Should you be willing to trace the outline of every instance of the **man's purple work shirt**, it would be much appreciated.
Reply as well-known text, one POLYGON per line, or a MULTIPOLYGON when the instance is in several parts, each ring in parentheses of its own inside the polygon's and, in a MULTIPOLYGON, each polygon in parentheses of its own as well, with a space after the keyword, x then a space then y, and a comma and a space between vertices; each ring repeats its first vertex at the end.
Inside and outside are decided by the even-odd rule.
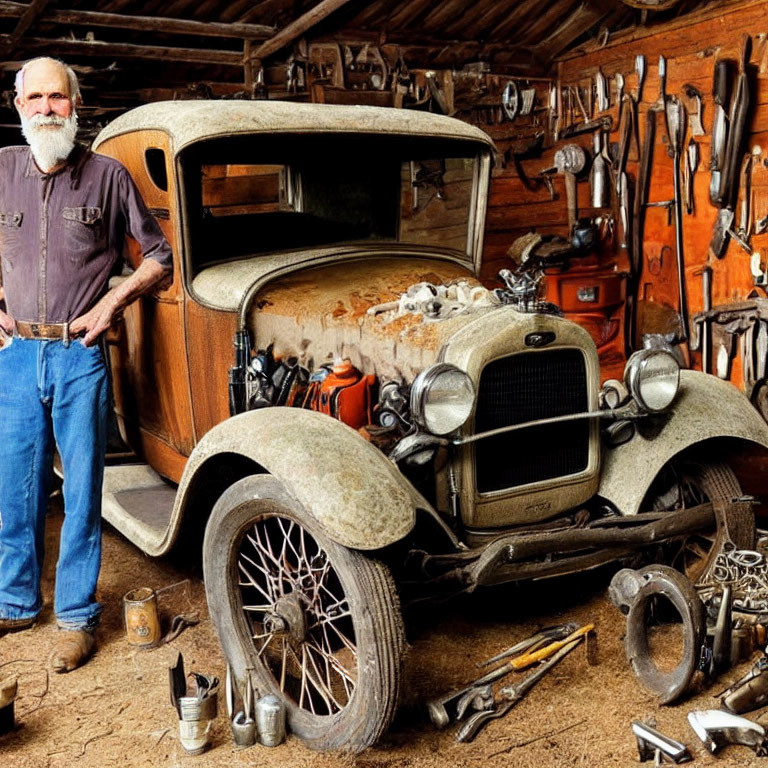
POLYGON ((172 265, 171 250, 156 221, 148 211, 125 167, 114 159, 92 153, 79 145, 73 150, 65 167, 53 174, 44 174, 37 168, 28 146, 16 146, 0 149, 0 255, 2 259, 2 280, 8 312, 15 320, 54 323, 70 322, 91 308, 106 290, 107 283, 123 253, 125 235, 130 235, 138 242, 145 257, 153 259, 170 269, 172 265))

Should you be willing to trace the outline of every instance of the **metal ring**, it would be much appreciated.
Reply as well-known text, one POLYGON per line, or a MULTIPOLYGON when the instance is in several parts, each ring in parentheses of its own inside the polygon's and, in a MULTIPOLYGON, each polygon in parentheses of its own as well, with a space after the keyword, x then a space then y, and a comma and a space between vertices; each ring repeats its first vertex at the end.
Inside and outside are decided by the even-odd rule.
POLYGON ((667 704, 675 700, 686 690, 697 667, 706 631, 706 624, 704 606, 690 581, 682 574, 670 567, 661 565, 651 565, 637 572, 643 582, 629 608, 625 649, 631 667, 642 684, 659 696, 660 703, 667 704), (650 654, 646 614, 649 603, 656 596, 664 597, 671 603, 682 619, 683 641, 683 654, 680 663, 670 672, 661 672, 651 658, 650 654))
POLYGON ((735 550, 729 554, 729 557, 733 563, 742 568, 753 568, 764 564, 765 558, 763 554, 754 550, 735 550))

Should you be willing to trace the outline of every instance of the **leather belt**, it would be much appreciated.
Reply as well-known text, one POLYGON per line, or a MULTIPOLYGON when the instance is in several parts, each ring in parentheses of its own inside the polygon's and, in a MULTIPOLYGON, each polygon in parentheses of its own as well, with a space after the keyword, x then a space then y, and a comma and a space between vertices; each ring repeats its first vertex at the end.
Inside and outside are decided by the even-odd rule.
POLYGON ((16 320, 14 335, 24 339, 69 340, 70 338, 68 323, 43 323, 20 321, 16 320))

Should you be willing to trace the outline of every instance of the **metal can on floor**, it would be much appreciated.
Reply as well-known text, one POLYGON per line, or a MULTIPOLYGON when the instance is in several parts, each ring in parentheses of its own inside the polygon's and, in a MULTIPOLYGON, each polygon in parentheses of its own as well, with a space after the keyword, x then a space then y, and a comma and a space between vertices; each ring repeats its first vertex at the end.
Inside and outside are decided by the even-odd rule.
POLYGON ((277 746, 285 740, 285 726, 286 712, 284 704, 280 698, 275 695, 270 694, 259 699, 256 704, 256 722, 260 740, 263 745, 270 747, 277 746))
POLYGON ((156 594, 154 590, 146 587, 131 590, 123 597, 125 626, 128 641, 131 645, 141 648, 150 648, 156 646, 161 637, 161 633, 156 594))

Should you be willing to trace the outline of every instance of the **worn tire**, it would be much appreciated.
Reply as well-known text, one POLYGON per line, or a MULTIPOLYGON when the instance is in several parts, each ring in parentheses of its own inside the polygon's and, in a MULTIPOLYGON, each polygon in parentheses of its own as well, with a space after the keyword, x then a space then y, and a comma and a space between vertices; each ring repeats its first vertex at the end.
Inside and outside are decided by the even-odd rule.
MULTIPOLYGON (((741 486, 734 472, 727 464, 711 462, 701 465, 690 471, 701 492, 708 500, 713 501, 718 498, 724 498, 728 499, 740 497, 742 493, 741 486)), ((695 563, 684 569, 688 577, 696 584, 704 575, 710 571, 718 551, 716 543, 718 537, 716 534, 715 541, 701 562, 695 563)))
POLYGON ((395 713, 401 677, 401 659, 404 642, 398 598, 390 572, 382 563, 335 543, 276 479, 268 475, 254 475, 234 483, 218 501, 207 524, 203 552, 204 577, 209 610, 238 687, 243 690, 248 673, 256 694, 276 693, 285 703, 289 730, 310 748, 321 750, 342 749, 359 751, 375 743, 389 726, 395 713), (270 549, 280 546, 276 558, 270 558, 270 549))
MULTIPOLYGON (((696 504, 720 498, 735 498, 742 495, 741 486, 732 469, 726 463, 699 461, 686 461, 671 465, 673 473, 683 490, 685 504, 696 504)), ((671 558, 671 562, 693 582, 697 583, 702 576, 708 572, 717 553, 714 543, 716 539, 716 531, 710 536, 703 536, 696 534, 686 537, 678 553, 671 558)), ((653 489, 643 504, 644 508, 665 509, 673 514, 678 507, 654 504, 653 489)))

